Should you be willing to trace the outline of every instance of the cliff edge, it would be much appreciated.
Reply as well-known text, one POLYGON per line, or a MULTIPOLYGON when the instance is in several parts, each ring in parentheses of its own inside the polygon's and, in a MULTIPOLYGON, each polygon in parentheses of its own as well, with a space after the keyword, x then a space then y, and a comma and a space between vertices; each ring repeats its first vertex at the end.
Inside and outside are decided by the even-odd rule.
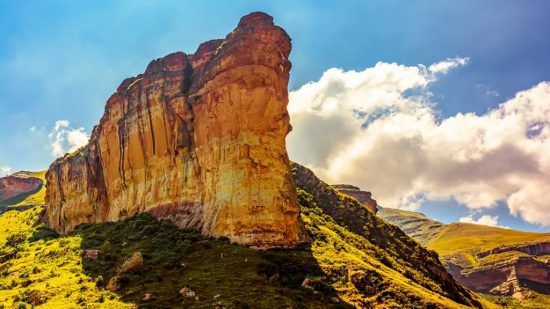
POLYGON ((46 219, 51 228, 62 233, 72 230, 79 224, 121 220, 146 211, 157 218, 171 220, 181 227, 199 229, 204 235, 228 237, 232 242, 258 247, 291 246, 301 243, 304 234, 284 140, 291 129, 287 110, 290 63, 288 58, 291 48, 290 38, 282 28, 274 25, 272 17, 263 13, 251 13, 241 19, 237 27, 226 38, 202 43, 194 54, 177 52, 151 62, 143 74, 124 80, 107 102, 104 114, 85 147, 54 162, 47 171, 46 219))

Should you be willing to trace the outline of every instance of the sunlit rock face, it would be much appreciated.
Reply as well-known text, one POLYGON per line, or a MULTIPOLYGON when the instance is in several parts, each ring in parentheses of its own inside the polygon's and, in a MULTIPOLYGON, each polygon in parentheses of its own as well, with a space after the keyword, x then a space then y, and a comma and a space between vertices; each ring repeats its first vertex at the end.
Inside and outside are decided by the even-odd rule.
POLYGON ((355 186, 347 184, 339 184, 331 186, 341 193, 348 195, 357 199, 361 203, 366 206, 372 213, 376 214, 378 210, 378 206, 376 200, 373 199, 371 192, 363 191, 359 188, 355 186))
POLYGON ((171 220, 179 226, 199 229, 204 235, 228 237, 232 242, 259 247, 292 246, 302 241, 304 234, 284 140, 291 128, 287 111, 288 93, 290 39, 284 30, 274 25, 271 17, 263 13, 253 13, 242 18, 237 28, 224 39, 202 43, 194 54, 174 53, 151 62, 144 73, 125 80, 107 102, 103 117, 93 131, 89 144, 82 149, 53 163, 47 174, 46 214, 50 227, 59 232, 68 232, 79 224, 119 220, 147 211, 156 217, 171 220))
POLYGON ((5 177, 0 177, 0 202, 4 201, 22 194, 39 189, 43 183, 41 179, 33 177, 29 177, 25 172, 21 172, 5 177))

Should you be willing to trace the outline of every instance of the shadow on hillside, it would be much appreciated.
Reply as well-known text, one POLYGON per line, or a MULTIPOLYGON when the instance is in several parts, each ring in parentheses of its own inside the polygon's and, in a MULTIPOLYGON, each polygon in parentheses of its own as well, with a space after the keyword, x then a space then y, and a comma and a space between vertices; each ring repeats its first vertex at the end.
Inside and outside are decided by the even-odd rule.
POLYGON ((294 249, 276 249, 261 251, 231 244, 226 240, 207 238, 195 231, 179 229, 168 221, 159 222, 148 215, 142 214, 129 220, 118 222, 80 226, 70 235, 80 235, 82 239, 81 248, 99 250, 98 259, 83 258, 82 263, 85 273, 96 281, 98 287, 106 288, 111 278, 116 275, 117 269, 136 251, 142 252, 144 264, 135 271, 121 274, 118 278, 119 287, 116 291, 123 301, 134 303, 144 308, 180 307, 183 301, 186 307, 267 308, 290 307, 297 308, 308 307, 322 307, 347 308, 351 307, 338 297, 336 292, 326 281, 326 277, 308 246, 294 249), (198 299, 184 299, 179 292, 184 286, 196 292, 198 299), (307 277, 307 287, 302 286, 307 277))

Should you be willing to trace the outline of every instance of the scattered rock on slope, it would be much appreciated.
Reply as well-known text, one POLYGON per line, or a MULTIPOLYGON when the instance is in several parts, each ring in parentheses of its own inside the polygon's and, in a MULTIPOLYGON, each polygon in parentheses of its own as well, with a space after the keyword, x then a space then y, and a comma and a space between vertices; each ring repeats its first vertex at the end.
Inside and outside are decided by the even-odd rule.
POLYGON ((117 275, 121 275, 128 272, 134 271, 138 269, 143 266, 144 261, 141 252, 138 251, 133 253, 131 257, 124 262, 122 266, 118 269, 117 274, 117 275))

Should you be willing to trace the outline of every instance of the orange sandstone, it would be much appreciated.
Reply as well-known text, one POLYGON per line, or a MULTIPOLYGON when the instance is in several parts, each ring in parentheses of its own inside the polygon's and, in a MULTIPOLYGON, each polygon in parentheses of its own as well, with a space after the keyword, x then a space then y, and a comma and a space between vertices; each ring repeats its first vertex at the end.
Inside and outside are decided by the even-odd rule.
POLYGON ((228 237, 232 242, 259 247, 292 246, 304 240, 304 229, 299 217, 299 210, 284 140, 291 128, 287 111, 288 93, 290 39, 284 30, 274 25, 271 17, 263 13, 253 13, 242 18, 237 28, 222 40, 214 40, 201 44, 195 54, 175 53, 151 62, 144 73, 125 80, 107 102, 104 114, 85 147, 54 162, 47 173, 46 217, 50 227, 59 232, 69 232, 79 224, 120 220, 147 211, 158 218, 173 220, 178 226, 199 229, 204 235, 228 237))

